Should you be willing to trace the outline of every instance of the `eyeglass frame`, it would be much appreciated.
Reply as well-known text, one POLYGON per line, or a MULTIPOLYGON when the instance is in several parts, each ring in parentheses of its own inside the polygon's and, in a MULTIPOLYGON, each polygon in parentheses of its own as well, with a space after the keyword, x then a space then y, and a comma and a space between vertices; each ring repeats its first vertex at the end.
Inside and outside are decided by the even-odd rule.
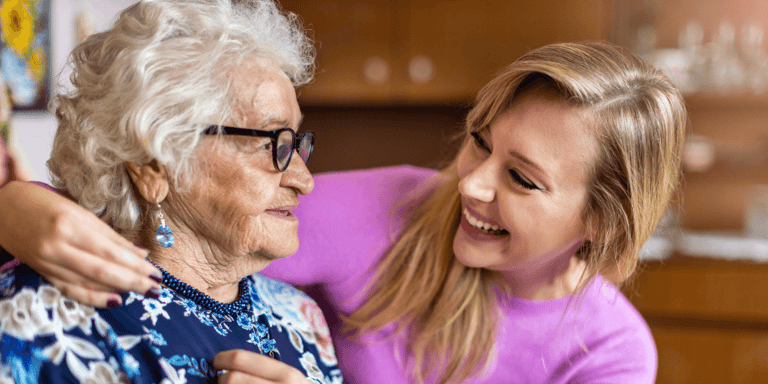
POLYGON ((292 159, 293 153, 298 151, 301 142, 307 135, 310 139, 310 143, 308 153, 306 160, 302 157, 305 164, 308 163, 314 148, 314 132, 310 131, 297 134, 292 128, 286 127, 271 131, 260 130, 219 125, 209 125, 203 132, 203 134, 210 135, 216 135, 219 131, 224 135, 255 136, 256 137, 270 137, 272 145, 272 158, 275 169, 279 172, 284 172, 288 167, 292 159), (279 135, 284 131, 289 131, 292 136, 292 147, 284 166, 283 169, 280 169, 277 157, 278 144, 277 142, 279 135))

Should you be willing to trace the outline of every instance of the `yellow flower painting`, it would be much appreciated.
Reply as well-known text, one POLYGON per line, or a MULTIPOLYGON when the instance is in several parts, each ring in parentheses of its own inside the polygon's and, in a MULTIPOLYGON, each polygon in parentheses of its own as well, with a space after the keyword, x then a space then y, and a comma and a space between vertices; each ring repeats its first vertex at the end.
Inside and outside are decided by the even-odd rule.
POLYGON ((35 30, 35 24, 36 14, 32 2, 28 0, 4 0, 0 11, 0 17, 2 17, 2 32, 4 41, 20 56, 25 56, 33 42, 35 30))
POLYGON ((2 49, 0 53, 0 73, 7 86, 8 92, 14 109, 45 109, 48 98, 49 81, 48 77, 50 42, 49 13, 49 0, 0 0, 0 27, 2 31, 2 49))

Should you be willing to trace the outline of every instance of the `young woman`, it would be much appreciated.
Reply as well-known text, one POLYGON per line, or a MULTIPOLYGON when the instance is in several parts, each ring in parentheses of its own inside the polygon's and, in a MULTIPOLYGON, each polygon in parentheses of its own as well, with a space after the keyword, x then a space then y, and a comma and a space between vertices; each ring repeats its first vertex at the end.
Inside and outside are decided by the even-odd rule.
MULTIPOLYGON (((593 383, 654 383, 657 353, 647 324, 616 287, 635 271, 637 254, 662 215, 678 181, 686 118, 682 96, 661 73, 622 48, 602 43, 554 44, 531 51, 503 70, 481 90, 467 119, 465 143, 454 162, 440 173, 408 166, 317 175, 313 194, 304 197, 296 215, 301 218, 299 253, 271 264, 263 273, 306 288, 325 307, 343 374, 352 383, 498 383, 502 382, 593 383)), ((123 260, 121 253, 142 255, 123 240, 116 239, 103 225, 57 195, 28 184, 14 183, 0 191, 0 199, 15 203, 0 207, 0 244, 12 253, 29 255, 24 261, 79 299, 102 305, 117 290, 142 290, 149 272, 123 260), (123 275, 109 280, 103 277, 107 268, 119 268, 123 275), (103 233, 98 241, 81 239, 103 233)), ((221 355, 217 362, 232 370, 248 373, 251 368, 246 351, 221 355)))

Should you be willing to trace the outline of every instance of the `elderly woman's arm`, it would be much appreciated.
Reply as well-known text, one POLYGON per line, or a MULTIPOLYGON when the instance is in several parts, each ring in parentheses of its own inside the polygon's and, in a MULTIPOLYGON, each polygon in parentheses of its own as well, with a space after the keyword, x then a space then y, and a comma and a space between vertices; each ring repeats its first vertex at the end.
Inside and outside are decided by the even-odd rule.
POLYGON ((90 212, 56 193, 34 184, 22 182, 12 182, 0 189, 0 242, 0 246, 39 273, 68 296, 85 304, 103 307, 111 300, 120 301, 120 296, 113 291, 133 291, 143 294, 157 284, 149 276, 161 276, 159 271, 150 263, 146 261, 147 251, 137 247, 115 232, 107 225, 90 212))

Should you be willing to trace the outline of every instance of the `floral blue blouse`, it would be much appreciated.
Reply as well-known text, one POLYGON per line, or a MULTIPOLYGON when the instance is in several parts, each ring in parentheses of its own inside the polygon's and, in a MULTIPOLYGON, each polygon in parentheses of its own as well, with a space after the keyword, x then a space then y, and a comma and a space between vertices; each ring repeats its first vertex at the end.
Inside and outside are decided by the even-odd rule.
POLYGON ((244 279, 238 301, 245 300, 244 311, 223 311, 220 307, 209 308, 194 295, 187 297, 172 289, 163 288, 159 299, 153 299, 133 293, 123 295, 123 306, 109 309, 94 309, 68 299, 26 265, 21 265, 0 274, 0 383, 60 383, 69 382, 92 383, 214 383, 219 373, 212 366, 213 357, 219 352, 232 349, 244 349, 269 355, 299 369, 312 383, 334 384, 343 382, 325 320, 317 304, 306 295, 287 284, 256 274, 244 279))

